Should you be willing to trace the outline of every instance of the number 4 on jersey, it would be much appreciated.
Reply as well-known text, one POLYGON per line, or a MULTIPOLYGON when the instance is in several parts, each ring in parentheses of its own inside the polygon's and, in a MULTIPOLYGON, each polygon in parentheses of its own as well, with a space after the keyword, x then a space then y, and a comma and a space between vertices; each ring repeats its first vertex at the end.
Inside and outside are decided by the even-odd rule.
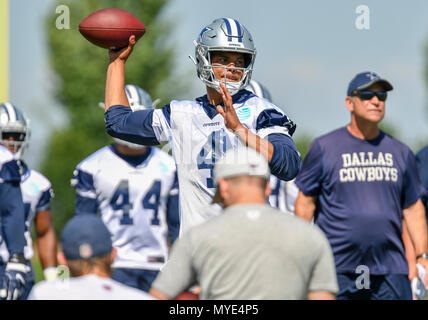
POLYGON ((128 180, 121 180, 112 198, 110 203, 114 211, 122 210, 123 213, 119 223, 122 225, 133 225, 133 219, 131 218, 129 213, 132 208, 132 204, 129 203, 129 185, 128 180))
MULTIPOLYGON (((129 184, 128 180, 121 180, 112 198, 110 203, 114 211, 122 210, 122 216, 120 220, 120 225, 133 225, 133 220, 130 215, 130 211, 133 207, 132 203, 129 202, 129 184)), ((150 221, 151 225, 159 225, 160 222, 158 216, 158 209, 161 190, 161 181, 156 180, 142 200, 142 204, 144 209, 150 209, 154 211, 152 219, 150 221)))

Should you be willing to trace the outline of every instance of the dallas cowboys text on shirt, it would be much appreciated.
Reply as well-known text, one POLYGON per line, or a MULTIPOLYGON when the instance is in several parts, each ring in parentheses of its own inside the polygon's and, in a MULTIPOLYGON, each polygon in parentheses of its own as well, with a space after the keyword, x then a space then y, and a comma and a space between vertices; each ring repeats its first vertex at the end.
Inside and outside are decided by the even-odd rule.
POLYGON ((398 170, 394 166, 393 154, 389 153, 378 152, 377 155, 372 152, 354 152, 352 153, 346 153, 342 154, 342 167, 339 171, 339 176, 340 182, 344 182, 365 181, 369 182, 378 181, 388 181, 397 182, 398 178, 398 170))

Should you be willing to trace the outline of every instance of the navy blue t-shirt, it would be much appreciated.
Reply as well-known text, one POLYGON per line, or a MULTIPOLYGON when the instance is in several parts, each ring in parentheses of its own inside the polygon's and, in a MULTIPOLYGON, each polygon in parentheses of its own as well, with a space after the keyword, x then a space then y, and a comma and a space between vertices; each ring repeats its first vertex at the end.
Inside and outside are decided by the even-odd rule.
POLYGON ((414 204, 423 195, 423 188, 418 177, 415 156, 405 144, 382 132, 375 140, 362 140, 353 136, 343 127, 314 140, 303 163, 302 169, 296 179, 297 186, 307 196, 317 197, 314 219, 316 224, 325 232, 332 248, 338 273, 354 273, 360 264, 369 267, 371 275, 394 274, 408 274, 408 267, 401 238, 403 217, 402 210, 414 204))
POLYGON ((419 174, 419 176, 424 187, 425 188, 425 192, 422 200, 425 206, 425 209, 428 210, 428 145, 421 150, 416 154, 416 158, 419 174))

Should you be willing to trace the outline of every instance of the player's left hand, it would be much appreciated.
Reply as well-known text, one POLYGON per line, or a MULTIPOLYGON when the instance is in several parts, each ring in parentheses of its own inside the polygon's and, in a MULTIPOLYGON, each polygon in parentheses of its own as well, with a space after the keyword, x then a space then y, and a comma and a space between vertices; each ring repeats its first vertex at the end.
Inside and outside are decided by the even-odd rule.
POLYGON ((220 91, 224 104, 224 110, 221 105, 216 106, 217 111, 223 116, 226 128, 233 132, 244 128, 237 116, 236 112, 233 106, 232 98, 229 92, 224 83, 220 82, 220 91))

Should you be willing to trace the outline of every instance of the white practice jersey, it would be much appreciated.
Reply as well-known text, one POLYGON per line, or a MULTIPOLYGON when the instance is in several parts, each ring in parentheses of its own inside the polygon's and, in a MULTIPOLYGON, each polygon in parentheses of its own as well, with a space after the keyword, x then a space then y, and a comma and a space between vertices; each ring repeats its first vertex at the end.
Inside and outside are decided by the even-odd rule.
POLYGON ((167 209, 168 201, 170 196, 178 193, 175 183, 176 177, 176 166, 172 157, 157 148, 149 148, 148 157, 140 164, 136 166, 130 164, 117 154, 113 146, 106 146, 82 161, 75 170, 72 184, 76 189, 77 197, 96 200, 96 209, 87 211, 91 213, 100 212, 103 221, 111 233, 113 246, 117 248, 117 255, 112 268, 126 268, 152 270, 159 270, 167 259, 168 253, 167 236, 168 238, 167 209))
POLYGON ((65 279, 61 279, 54 281, 42 281, 34 286, 28 298, 30 300, 155 300, 155 298, 148 294, 142 291, 122 284, 110 278, 100 277, 93 274, 65 279))
POLYGON ((275 207, 284 212, 290 214, 295 215, 295 202, 297 198, 299 190, 294 181, 294 179, 290 181, 284 181, 279 179, 273 175, 271 175, 270 180, 271 193, 268 199, 271 206, 275 207))
MULTIPOLYGON (((21 161, 23 172, 21 179, 21 191, 25 209, 25 233, 26 245, 24 248, 24 255, 27 260, 30 260, 34 254, 31 235, 31 225, 33 220, 39 211, 50 210, 50 202, 53 196, 53 192, 50 181, 40 173, 34 170, 30 169, 21 161)), ((9 254, 5 244, 0 244, 0 255, 5 262, 9 258, 9 254)))
MULTIPOLYGON (((169 142, 173 156, 177 164, 178 177, 180 188, 180 235, 188 229, 205 221, 211 217, 206 213, 213 212, 218 212, 221 210, 207 210, 215 193, 215 188, 213 178, 213 172, 215 161, 221 158, 226 150, 242 146, 240 140, 229 130, 225 126, 222 115, 198 101, 174 101, 169 104, 169 112, 164 108, 154 110, 152 122, 152 127, 159 142, 169 142)), ((262 138, 266 138, 269 134, 276 133, 290 135, 283 119, 288 119, 281 109, 266 100, 251 94, 249 97, 244 95, 233 103, 240 122, 249 130, 262 138), (280 125, 273 125, 270 120, 273 113, 278 117, 282 116, 280 125)))

